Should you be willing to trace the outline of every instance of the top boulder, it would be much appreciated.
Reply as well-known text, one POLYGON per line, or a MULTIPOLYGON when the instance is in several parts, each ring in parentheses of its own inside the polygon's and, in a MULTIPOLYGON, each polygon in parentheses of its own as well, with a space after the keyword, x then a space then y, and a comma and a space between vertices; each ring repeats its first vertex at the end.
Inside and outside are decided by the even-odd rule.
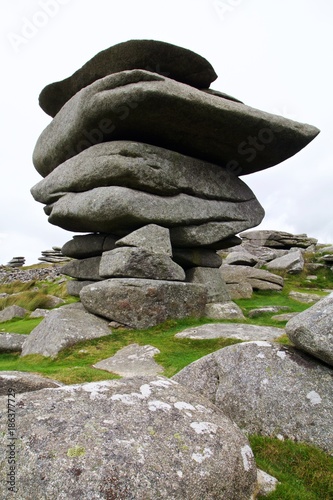
POLYGON ((120 43, 98 53, 71 76, 59 82, 52 83, 44 88, 39 97, 39 104, 46 113, 54 117, 66 102, 81 89, 89 85, 95 81, 108 75, 126 70, 141 69, 156 73, 197 88, 208 88, 217 76, 211 64, 203 57, 187 49, 164 42, 151 40, 131 40, 126 42, 120 43))

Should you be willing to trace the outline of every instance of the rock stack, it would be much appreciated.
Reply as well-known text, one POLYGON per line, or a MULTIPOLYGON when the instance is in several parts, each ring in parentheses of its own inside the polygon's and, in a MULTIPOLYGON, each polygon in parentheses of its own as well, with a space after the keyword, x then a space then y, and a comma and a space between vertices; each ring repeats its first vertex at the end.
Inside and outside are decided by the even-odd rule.
POLYGON ((309 143, 318 133, 317 128, 256 110, 225 94, 209 89, 210 83, 216 79, 216 73, 208 61, 191 51, 162 42, 143 40, 133 40, 112 47, 98 54, 68 79, 46 86, 40 96, 40 106, 54 118, 38 139, 33 156, 35 168, 45 178, 32 188, 33 198, 43 203, 50 222, 67 230, 89 234, 76 236, 62 247, 62 253, 77 260, 66 265, 66 272, 78 281, 70 285, 72 293, 80 294, 82 302, 89 311, 135 328, 145 328, 171 317, 202 316, 206 303, 221 303, 229 299, 218 267, 222 264, 215 251, 237 244, 236 234, 259 224, 264 216, 264 211, 248 186, 237 177, 270 167, 293 155, 309 143))
POLYGON ((45 250, 41 252, 41 257, 38 258, 39 261, 50 263, 58 263, 67 262, 72 259, 68 257, 67 257, 62 254, 61 247, 55 246, 54 246, 49 250, 45 250))
POLYGON ((15 257, 13 257, 7 264, 8 267, 12 267, 15 268, 24 266, 25 262, 25 257, 19 256, 15 257))

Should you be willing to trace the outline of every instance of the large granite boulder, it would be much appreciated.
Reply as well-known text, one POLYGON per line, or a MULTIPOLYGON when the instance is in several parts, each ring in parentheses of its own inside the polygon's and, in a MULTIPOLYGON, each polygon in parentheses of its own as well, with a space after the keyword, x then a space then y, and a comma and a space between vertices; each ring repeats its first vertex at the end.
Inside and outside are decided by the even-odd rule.
POLYGON ((224 166, 231 163, 238 173, 244 175, 268 168, 281 162, 294 155, 314 139, 319 132, 316 128, 306 124, 302 124, 206 93, 152 72, 137 69, 110 75, 98 80, 81 90, 66 103, 38 139, 33 155, 34 166, 42 176, 46 176, 60 164, 96 143, 122 139, 146 142, 224 166))
POLYGON ((199 88, 209 87, 211 82, 215 80, 217 76, 211 64, 201 56, 187 49, 164 42, 152 40, 130 40, 113 46, 98 53, 70 77, 62 81, 53 83, 44 88, 39 97, 39 103, 43 110, 53 117, 67 101, 79 91, 95 81, 108 75, 121 72, 125 70, 140 69, 148 70, 166 76, 183 83, 199 88))
POLYGON ((149 224, 128 234, 124 237, 117 240, 116 247, 131 247, 140 248, 150 253, 162 254, 172 257, 172 248, 170 238, 170 233, 168 229, 154 224, 149 224))
POLYGON ((22 350, 23 343, 24 343, 28 336, 23 334, 0 332, 0 353, 3 352, 18 352, 22 350))
POLYGON ((46 388, 55 388, 64 385, 58 381, 48 378, 42 376, 34 373, 15 371, 0 371, 0 396, 6 396, 10 393, 15 394, 31 392, 46 388))
POLYGON ((333 366, 333 296, 332 292, 329 296, 324 298, 308 309, 298 314, 287 323, 286 328, 286 333, 292 342, 300 349, 333 366))
POLYGON ((71 277, 76 278, 80 280, 93 281, 97 281, 101 279, 99 272, 100 262, 101 264, 101 256, 96 256, 83 259, 73 260, 62 267, 62 273, 71 277))
POLYGON ((311 246, 316 244, 318 240, 314 238, 310 238, 305 234, 294 235, 287 232, 267 230, 256 230, 254 231, 247 231, 240 234, 241 238, 245 241, 257 246, 263 246, 271 248, 276 248, 289 249, 293 247, 307 248, 311 246))
POLYGON ((284 256, 275 259, 271 261, 266 264, 266 268, 271 271, 279 271, 286 272, 290 274, 294 274, 301 273, 304 268, 304 260, 303 255, 301 250, 297 250, 295 251, 291 251, 284 256))
POLYGON ((172 378, 193 392, 202 394, 213 402, 241 428, 247 433, 288 438, 320 447, 330 454, 333 449, 333 431, 332 370, 297 350, 276 344, 260 341, 254 341, 229 346, 202 358, 186 367, 172 378))
POLYGON ((136 329, 145 329, 170 319, 178 319, 186 317, 200 317, 204 315, 204 311, 207 300, 207 294, 206 289, 203 285, 173 281, 127 278, 111 278, 83 288, 80 293, 81 302, 88 311, 103 317, 136 329))
POLYGON ((63 245, 62 249, 62 253, 67 256, 77 259, 83 259, 92 257, 101 256, 103 252, 111 250, 115 248, 115 243, 119 237, 113 237, 112 235, 100 234, 93 233, 93 234, 80 235, 76 235, 70 240, 63 245))
MULTIPOLYGON (((16 418, 19 423, 16 445, 19 450, 20 464, 15 471, 19 498, 25 500, 41 498, 41 493, 46 498, 88 498, 132 500, 147 498, 185 500, 200 500, 207 498, 230 500, 249 500, 255 492, 257 484, 257 471, 252 451, 244 434, 214 405, 200 396, 191 394, 188 389, 163 377, 145 377, 91 383, 43 390, 18 396, 16 402, 16 418)), ((0 470, 0 497, 7 498, 8 494, 6 478, 7 467, 3 460, 3 466, 0 470)), ((3 432, 0 437, 2 449, 12 443, 3 432)), ((7 397, 1 397, 0 411, 7 414, 7 397)))
POLYGON ((201 284, 206 287, 207 291, 207 299, 208 303, 221 303, 230 301, 230 297, 224 280, 219 269, 214 268, 200 267, 194 267, 186 270, 186 280, 190 283, 196 283, 201 284))
POLYGON ((48 357, 56 357, 59 351, 82 341, 97 338, 111 334, 112 332, 108 326, 108 322, 91 314, 85 310, 81 303, 67 305, 52 311, 45 318, 29 335, 23 345, 22 350, 22 356, 30 354, 38 354, 48 357))
POLYGON ((243 298, 247 298, 251 297, 253 289, 258 290, 267 290, 278 291, 282 289, 284 281, 283 278, 268 271, 247 266, 235 265, 222 265, 220 269, 222 276, 227 284, 227 288, 232 299, 243 298))

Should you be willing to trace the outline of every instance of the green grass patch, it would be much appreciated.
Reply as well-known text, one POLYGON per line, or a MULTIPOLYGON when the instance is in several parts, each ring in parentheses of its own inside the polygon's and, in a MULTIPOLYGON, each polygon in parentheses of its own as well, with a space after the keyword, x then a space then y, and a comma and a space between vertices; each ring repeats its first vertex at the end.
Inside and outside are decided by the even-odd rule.
POLYGON ((9 321, 0 323, 0 332, 14 333, 23 334, 30 334, 33 329, 44 319, 42 318, 29 318, 23 319, 19 318, 15 318, 9 321))
POLYGON ((260 436, 250 436, 249 440, 256 459, 258 467, 265 471, 278 479, 280 483, 275 491, 267 496, 258 498, 265 498, 269 500, 332 500, 333 496, 333 457, 327 454, 318 448, 301 443, 296 443, 289 440, 281 441, 275 438, 271 438, 260 436))

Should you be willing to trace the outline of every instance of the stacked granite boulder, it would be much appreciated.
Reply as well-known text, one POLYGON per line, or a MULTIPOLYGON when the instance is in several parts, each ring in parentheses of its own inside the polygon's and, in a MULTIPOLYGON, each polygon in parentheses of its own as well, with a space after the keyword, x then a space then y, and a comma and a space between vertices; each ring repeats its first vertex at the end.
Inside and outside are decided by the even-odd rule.
POLYGON ((25 262, 25 257, 21 256, 15 256, 17 257, 13 257, 7 264, 8 267, 11 267, 16 268, 24 266, 25 262))
POLYGON ((135 328, 145 328, 171 317, 200 316, 204 314, 206 304, 224 302, 229 300, 219 269, 222 261, 215 251, 237 244, 236 234, 259 224, 264 216, 264 211, 248 186, 237 177, 270 167, 293 155, 309 143, 319 132, 317 128, 256 110, 225 94, 208 89, 217 76, 211 65, 202 57, 190 51, 167 43, 147 40, 133 40, 112 47, 98 54, 66 80, 47 86, 40 95, 40 105, 53 119, 38 140, 33 157, 35 168, 45 178, 31 189, 34 199, 43 203, 50 222, 67 230, 89 234, 76 236, 62 247, 62 253, 77 260, 66 265, 64 272, 78 280, 70 284, 70 292, 80 294, 82 303, 89 311, 135 328))
POLYGON ((41 257, 38 258, 39 261, 50 263, 58 263, 67 262, 72 259, 68 257, 67 257, 62 254, 61 247, 55 246, 53 246, 52 249, 42 251, 41 253, 41 257))

